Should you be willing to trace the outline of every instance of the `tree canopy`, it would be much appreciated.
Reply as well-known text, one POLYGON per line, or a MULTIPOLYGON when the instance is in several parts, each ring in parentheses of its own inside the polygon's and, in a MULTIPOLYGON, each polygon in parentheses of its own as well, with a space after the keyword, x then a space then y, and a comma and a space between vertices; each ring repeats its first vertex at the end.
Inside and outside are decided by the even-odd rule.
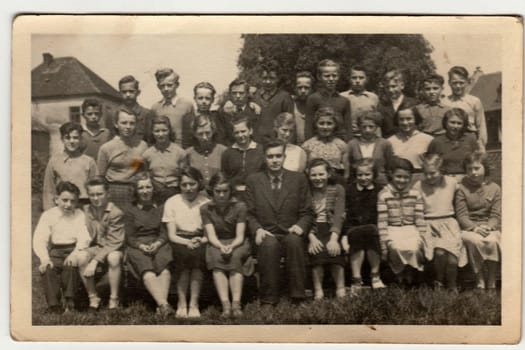
POLYGON ((349 68, 354 65, 360 65, 366 67, 368 74, 368 90, 375 91, 381 94, 381 86, 380 81, 383 74, 392 69, 399 69, 403 72, 405 79, 405 94, 413 96, 417 95, 418 83, 424 75, 435 72, 435 65, 430 56, 433 48, 429 42, 420 34, 409 35, 401 34, 246 34, 242 36, 244 42, 238 61, 241 78, 248 80, 252 84, 258 87, 258 69, 264 61, 275 60, 279 65, 283 79, 283 87, 291 92, 293 88, 295 73, 302 70, 310 71, 315 77, 317 63, 324 59, 331 59, 341 64, 341 69, 338 90, 342 91, 349 88, 349 68))

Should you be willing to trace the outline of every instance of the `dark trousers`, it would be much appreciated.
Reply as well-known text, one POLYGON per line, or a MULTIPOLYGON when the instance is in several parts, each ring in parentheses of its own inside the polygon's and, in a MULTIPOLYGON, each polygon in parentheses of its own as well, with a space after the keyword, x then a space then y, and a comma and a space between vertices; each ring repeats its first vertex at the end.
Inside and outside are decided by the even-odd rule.
POLYGON ((51 247, 49 254, 53 266, 52 268, 48 266, 46 270, 42 275, 42 282, 47 302, 49 307, 61 306, 61 294, 66 298, 73 298, 77 289, 78 289, 79 277, 78 267, 68 266, 64 266, 64 259, 74 250, 74 244, 73 246, 57 247, 51 247))
POLYGON ((260 299, 262 303, 266 303, 275 304, 279 302, 280 276, 280 260, 281 256, 285 257, 286 274, 290 296, 293 298, 305 298, 305 292, 304 288, 306 272, 303 237, 295 234, 276 234, 274 237, 266 236, 257 251, 258 261, 258 268, 260 275, 260 299))

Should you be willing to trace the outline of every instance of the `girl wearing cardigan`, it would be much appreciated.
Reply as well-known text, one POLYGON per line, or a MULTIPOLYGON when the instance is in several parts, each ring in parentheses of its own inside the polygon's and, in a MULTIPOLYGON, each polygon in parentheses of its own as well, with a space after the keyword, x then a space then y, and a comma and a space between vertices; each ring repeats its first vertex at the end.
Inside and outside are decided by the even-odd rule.
POLYGON ((316 223, 308 235, 309 242, 308 249, 311 258, 314 293, 314 300, 321 300, 324 296, 322 285, 325 265, 329 267, 336 286, 336 295, 339 299, 345 296, 345 283, 344 268, 345 260, 342 254, 339 239, 344 218, 345 194, 344 188, 338 184, 334 184, 331 167, 327 161, 323 159, 316 158, 311 161, 307 169, 307 173, 312 191, 312 202, 316 217, 316 223))

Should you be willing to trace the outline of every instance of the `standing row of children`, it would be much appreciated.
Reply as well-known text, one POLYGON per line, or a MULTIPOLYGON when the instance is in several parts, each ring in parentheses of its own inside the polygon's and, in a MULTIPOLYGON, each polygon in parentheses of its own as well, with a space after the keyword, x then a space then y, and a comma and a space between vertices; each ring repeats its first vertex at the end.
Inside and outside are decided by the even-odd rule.
MULTIPOLYGON (((321 86, 316 92, 310 93, 315 81, 309 72, 297 73, 295 100, 279 87, 279 76, 277 66, 264 66, 261 76, 261 88, 250 98, 248 83, 235 79, 229 87, 229 99, 218 112, 210 111, 216 92, 210 83, 198 83, 194 90, 196 107, 176 95, 179 77, 172 69, 158 70, 156 76, 163 98, 150 111, 138 105, 139 84, 132 76, 125 76, 119 83, 123 104, 110 128, 104 128, 99 124, 101 109, 97 101, 87 100, 82 107, 85 125, 67 123, 60 128, 65 152, 51 159, 46 170, 44 185, 44 209, 50 209, 56 204, 65 216, 70 208, 72 189, 64 191, 64 180, 77 185, 81 202, 88 204, 84 183, 97 172, 109 183, 110 200, 120 206, 134 199, 134 176, 141 170, 150 170, 156 189, 163 193, 161 203, 179 191, 177 172, 192 152, 205 156, 201 170, 208 180, 221 169, 234 182, 236 191, 241 200, 247 173, 259 170, 265 161, 259 145, 276 136, 286 142, 285 155, 294 143, 303 143, 309 162, 307 174, 311 181, 314 209, 317 213, 326 213, 327 202, 339 209, 329 216, 348 226, 334 230, 323 225, 314 226, 330 233, 328 240, 319 240, 314 230, 308 236, 308 251, 314 257, 322 252, 332 257, 340 256, 341 248, 350 254, 354 288, 361 285, 361 266, 366 255, 371 266, 372 288, 385 287, 379 275, 379 261, 385 258, 401 281, 411 282, 413 276, 411 267, 421 271, 424 258, 434 258, 437 287, 446 281, 450 288, 456 288, 457 267, 466 264, 464 239, 480 288, 486 284, 480 273, 483 261, 499 261, 499 188, 492 182, 486 191, 488 166, 483 155, 470 152, 486 147, 486 129, 482 106, 478 99, 464 93, 469 74, 463 67, 453 67, 448 74, 453 94, 443 103, 440 99, 444 81, 439 75, 431 75, 423 80, 424 103, 418 104, 403 95, 404 81, 400 71, 387 72, 384 83, 388 101, 380 102, 376 95, 365 90, 367 72, 361 67, 351 68, 351 90, 338 94, 335 90, 339 76, 339 66, 334 61, 326 60, 319 63, 317 77, 321 86), (329 178, 341 187, 343 176, 351 180, 345 195, 335 195, 333 200, 326 200, 329 178), (210 166, 212 152, 221 144, 225 144, 217 165, 210 166), (342 167, 316 158, 328 158, 338 152, 342 167), (337 136, 350 142, 328 150, 324 146, 337 140, 337 136), (460 222, 461 228, 477 234, 463 236, 454 217, 460 222), (456 180, 461 181, 460 191, 456 192, 456 180), (413 172, 419 175, 419 182, 412 179, 413 172), (308 146, 313 137, 318 144, 308 146), (432 155, 422 156, 428 149, 432 155), (175 143, 169 139, 173 132, 175 143), (256 161, 249 169, 247 163, 256 161)), ((66 258, 70 250, 86 248, 86 236, 79 237, 75 249, 69 236, 65 244, 51 233, 47 238, 61 250, 66 245, 67 250, 50 266, 76 265, 66 258)), ((322 260, 314 266, 313 275, 316 298, 321 298, 322 260)), ((489 262, 488 288, 495 287, 495 265, 489 262)), ((331 265, 339 287, 341 275, 340 262, 331 265)), ((46 256, 40 243, 41 272, 46 270, 41 258, 46 256)), ((317 219, 318 224, 326 223, 327 217, 322 214, 317 219)), ((303 171, 306 161, 302 164, 291 170, 303 171)), ((344 189, 338 188, 334 193, 345 193, 344 189)), ((53 248, 50 257, 56 257, 53 248)))

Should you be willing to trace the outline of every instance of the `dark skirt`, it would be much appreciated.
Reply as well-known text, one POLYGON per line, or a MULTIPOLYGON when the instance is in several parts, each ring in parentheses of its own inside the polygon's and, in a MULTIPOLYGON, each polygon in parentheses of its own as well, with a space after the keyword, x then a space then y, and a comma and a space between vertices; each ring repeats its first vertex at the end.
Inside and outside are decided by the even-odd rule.
POLYGON ((163 244, 157 251, 155 255, 150 255, 137 248, 129 247, 127 249, 127 260, 137 274, 141 277, 148 271, 153 272, 158 275, 164 270, 166 269, 173 259, 172 250, 170 244, 163 244))
POLYGON ((322 251, 315 255, 310 255, 310 262, 313 266, 337 264, 338 265, 345 266, 345 260, 344 255, 340 254, 336 256, 330 256, 326 248, 326 244, 329 242, 331 234, 330 229, 330 224, 326 223, 316 223, 317 229, 316 237, 322 242, 324 246, 322 251))
POLYGON ((373 224, 367 224, 350 228, 347 233, 351 253, 362 250, 372 250, 378 253, 381 252, 380 248, 379 237, 378 233, 377 226, 373 224))
MULTIPOLYGON (((242 268, 244 263, 250 255, 251 248, 248 240, 246 238, 245 241, 239 246, 232 250, 232 254, 226 257, 222 255, 219 249, 209 244, 207 245, 206 252, 206 258, 207 268, 210 270, 216 270, 230 271, 242 273, 242 268)), ((226 245, 231 243, 235 239, 221 239, 220 242, 226 245)))
MULTIPOLYGON (((205 269, 205 245, 201 245, 195 249, 190 249, 185 245, 171 242, 171 247, 172 249, 174 266, 177 271, 192 269, 205 269)), ((178 235, 183 238, 190 239, 197 236, 183 235, 178 235)))

